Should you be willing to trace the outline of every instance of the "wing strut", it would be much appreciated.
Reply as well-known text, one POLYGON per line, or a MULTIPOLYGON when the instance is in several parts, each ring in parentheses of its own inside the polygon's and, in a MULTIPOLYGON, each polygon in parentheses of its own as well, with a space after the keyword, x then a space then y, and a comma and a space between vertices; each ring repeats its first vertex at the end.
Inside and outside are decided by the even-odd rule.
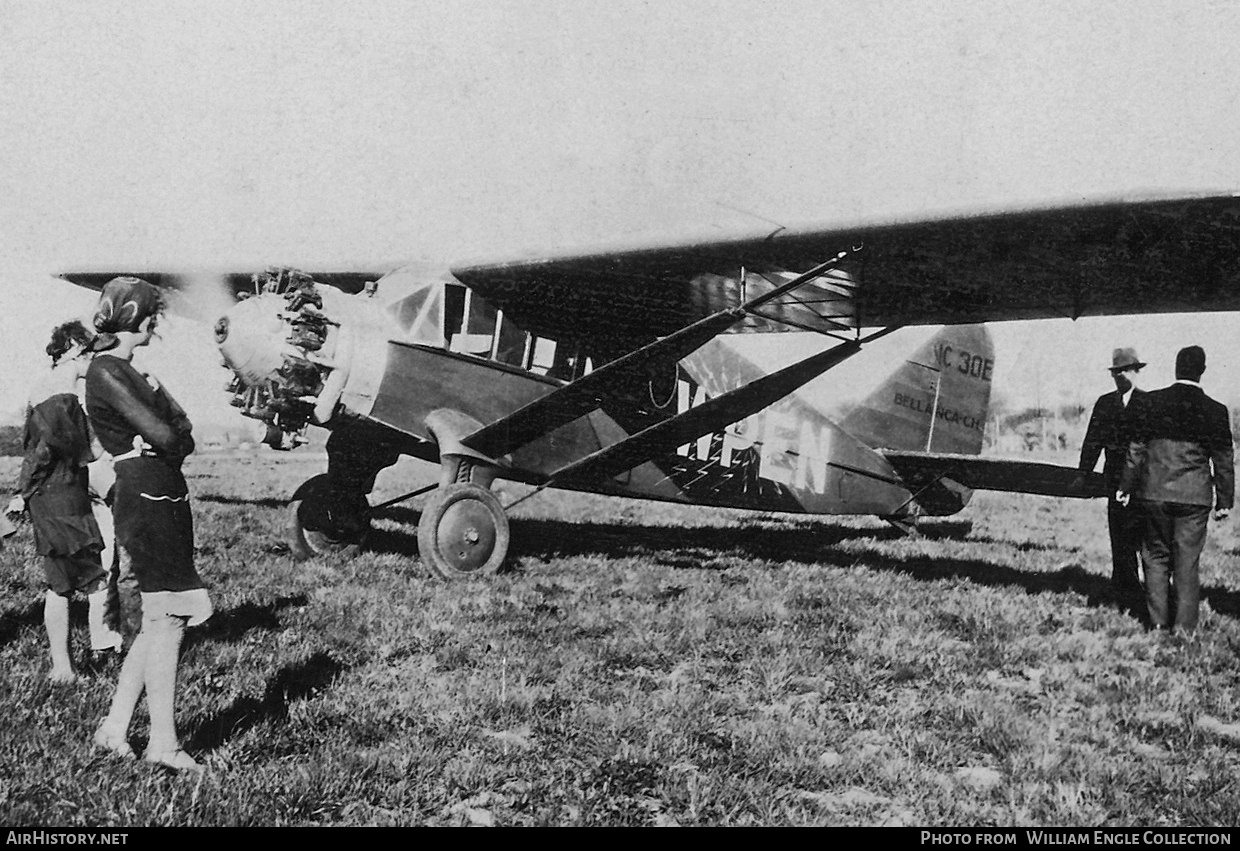
POLYGON ((842 251, 833 258, 817 265, 787 282, 738 306, 724 309, 608 363, 588 374, 465 437, 462 444, 490 458, 498 458, 511 452, 599 407, 604 399, 618 388, 645 382, 650 376, 680 360, 746 316, 755 314, 759 308, 814 280, 843 261, 853 251, 842 251))
POLYGON ((707 401, 677 416, 659 423, 568 465, 553 473, 550 479, 506 508, 525 500, 547 487, 584 485, 614 476, 756 412, 789 394, 860 350, 862 345, 899 329, 891 327, 879 330, 860 340, 845 342, 707 401))

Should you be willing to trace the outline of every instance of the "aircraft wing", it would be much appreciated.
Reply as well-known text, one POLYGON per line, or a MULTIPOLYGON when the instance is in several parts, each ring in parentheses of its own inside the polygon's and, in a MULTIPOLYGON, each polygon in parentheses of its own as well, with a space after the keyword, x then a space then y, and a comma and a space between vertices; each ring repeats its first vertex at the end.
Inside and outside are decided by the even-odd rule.
MULTIPOLYGON (((809 330, 835 332, 844 329, 1108 315, 1240 310, 1240 196, 1222 194, 1087 202, 1027 209, 985 209, 954 215, 880 218, 722 239, 630 246, 541 258, 455 265, 450 272, 527 331, 554 339, 587 341, 598 362, 619 356, 721 310, 737 306, 842 253, 847 255, 838 267, 737 324, 731 331, 809 330)), ((116 274, 139 274, 164 288, 189 295, 207 278, 235 294, 255 287, 250 272, 176 274, 163 271, 129 270, 122 272, 68 272, 61 277, 96 290, 116 274)), ((392 267, 309 272, 316 281, 354 293, 392 267)))
POLYGON ((781 282, 779 275, 800 272, 842 251, 861 250, 841 264, 842 274, 823 278, 819 303, 787 300, 771 309, 776 322, 742 324, 742 330, 776 330, 784 318, 794 320, 788 327, 840 328, 978 323, 987 321, 1145 313, 1240 310, 1240 199, 1233 194, 1088 203, 1023 210, 989 211, 935 218, 879 220, 723 240, 628 248, 529 260, 454 266, 453 274, 527 329, 545 336, 615 342, 654 339, 781 282))
POLYGON ((1083 473, 1076 468, 1045 463, 980 456, 922 452, 880 450, 905 482, 915 488, 939 478, 947 478, 970 489, 1003 491, 1061 497, 1086 498, 1105 497, 1107 492, 1103 476, 1095 472, 1083 473))
MULTIPOLYGON (((150 282, 168 294, 172 309, 181 314, 194 318, 213 321, 217 315, 206 307, 223 308, 241 293, 255 294, 257 285, 254 280, 256 269, 249 272, 229 271, 197 271, 175 272, 136 268, 114 271, 76 271, 62 273, 58 276, 84 288, 99 290, 112 278, 127 275, 136 275, 150 282), (228 300, 222 303, 212 297, 222 295, 228 300)), ((361 292, 367 283, 377 280, 392 267, 376 267, 367 269, 312 271, 308 272, 316 282, 332 286, 351 294, 361 292)))

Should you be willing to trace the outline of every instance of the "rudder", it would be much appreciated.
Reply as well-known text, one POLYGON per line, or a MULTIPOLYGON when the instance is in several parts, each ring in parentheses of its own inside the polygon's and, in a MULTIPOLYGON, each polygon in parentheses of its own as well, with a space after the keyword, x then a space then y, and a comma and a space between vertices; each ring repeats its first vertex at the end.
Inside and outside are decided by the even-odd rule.
POLYGON ((946 326, 892 372, 880 386, 844 417, 841 424, 850 433, 873 448, 975 455, 981 452, 990 397, 994 358, 993 344, 988 328, 980 325, 946 326))

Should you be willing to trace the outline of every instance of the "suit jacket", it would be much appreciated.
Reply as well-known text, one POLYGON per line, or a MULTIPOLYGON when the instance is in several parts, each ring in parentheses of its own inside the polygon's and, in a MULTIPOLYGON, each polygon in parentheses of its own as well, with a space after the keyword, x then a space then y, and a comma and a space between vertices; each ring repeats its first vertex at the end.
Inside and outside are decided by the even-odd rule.
MULTIPOLYGON (((1123 403, 1122 394, 1118 390, 1099 396, 1094 406, 1081 449, 1079 469, 1091 473, 1095 468, 1099 457, 1105 452, 1103 472, 1105 482, 1112 496, 1118 488, 1126 460, 1130 438, 1127 411, 1123 403)), ((1134 387, 1129 402, 1129 409, 1139 397, 1145 395, 1143 391, 1134 387)))
POLYGON ((1226 406, 1210 398, 1195 384, 1176 383, 1166 388, 1148 393, 1129 408, 1129 425, 1132 439, 1119 489, 1145 500, 1231 509, 1234 498, 1234 454, 1229 412, 1226 406))

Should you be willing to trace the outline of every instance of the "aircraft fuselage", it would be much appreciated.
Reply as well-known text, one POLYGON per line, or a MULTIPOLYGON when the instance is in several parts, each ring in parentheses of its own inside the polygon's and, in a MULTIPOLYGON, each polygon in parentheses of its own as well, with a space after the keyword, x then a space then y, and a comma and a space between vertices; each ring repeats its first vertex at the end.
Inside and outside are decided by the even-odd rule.
MULTIPOLYGON (((766 374, 721 339, 711 339, 667 373, 605 389, 589 412, 544 430, 498 459, 480 456, 459 440, 557 390, 594 367, 585 342, 543 340, 520 330, 458 283, 417 277, 386 287, 396 298, 329 293, 326 303, 293 316, 286 309, 288 294, 264 294, 240 303, 217 328, 223 354, 238 376, 237 405, 267 423, 278 441, 309 422, 337 430, 336 446, 355 433, 387 445, 376 464, 390 463, 390 449, 437 462, 450 455, 487 468, 489 476, 634 497, 741 508, 825 514, 865 514, 896 518, 918 513, 951 514, 966 505, 971 492, 935 481, 909 486, 884 458, 881 448, 922 449, 976 453, 980 448, 993 361, 986 335, 960 328, 963 339, 939 340, 895 372, 877 393, 840 423, 800 396, 791 395, 623 471, 589 484, 557 481, 557 471, 766 374)), ((373 482, 373 471, 342 470, 339 481, 373 482)), ((355 469, 364 453, 344 452, 355 469)))

